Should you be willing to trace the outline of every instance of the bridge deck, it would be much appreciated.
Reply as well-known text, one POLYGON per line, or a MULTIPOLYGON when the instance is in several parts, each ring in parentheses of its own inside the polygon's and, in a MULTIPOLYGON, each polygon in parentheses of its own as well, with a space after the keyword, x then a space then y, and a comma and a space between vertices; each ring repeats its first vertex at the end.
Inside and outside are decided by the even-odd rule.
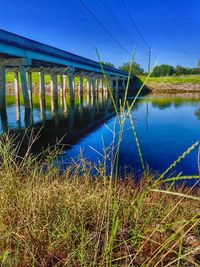
MULTIPOLYGON (((55 65, 72 67, 75 71, 87 71, 97 73, 102 73, 102 71, 99 62, 94 61, 71 53, 39 42, 35 41, 29 39, 0 29, 0 56, 7 57, 13 57, 28 58, 32 60, 32 65, 37 66, 55 66, 55 65)), ((115 68, 107 66, 108 65, 103 65, 105 71, 107 75, 117 76, 122 78, 127 78, 127 73, 115 68)))

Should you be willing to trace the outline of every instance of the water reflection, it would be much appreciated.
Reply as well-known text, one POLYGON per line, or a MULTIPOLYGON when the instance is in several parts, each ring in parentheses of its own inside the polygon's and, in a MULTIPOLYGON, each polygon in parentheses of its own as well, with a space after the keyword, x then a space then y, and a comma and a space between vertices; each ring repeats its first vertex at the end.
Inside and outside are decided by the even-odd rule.
MULTIPOLYGON (((151 169, 161 172, 168 168, 178 157, 194 143, 200 139, 200 125, 198 119, 198 110, 200 110, 200 98, 158 97, 147 96, 139 98, 132 112, 136 127, 145 163, 151 169)), ((83 138, 75 145, 70 149, 65 152, 63 159, 69 162, 71 158, 75 158, 82 149, 86 158, 97 163, 103 159, 98 155, 103 153, 103 149, 102 136, 104 139, 105 146, 109 146, 113 139, 113 133, 108 129, 119 131, 119 125, 117 125, 115 116, 106 122, 108 128, 103 125, 83 138), (90 148, 93 147, 99 154, 90 148)), ((136 144, 132 130, 129 118, 127 118, 124 129, 123 138, 121 145, 119 157, 119 163, 122 174, 125 168, 133 170, 137 173, 141 169, 141 165, 136 144)), ((173 170, 174 174, 182 172, 186 175, 198 174, 197 148, 183 160, 173 170)), ((111 110, 110 99, 107 99, 104 108, 106 113, 111 110)))
POLYGON ((33 125, 34 123, 33 115, 32 110, 28 109, 25 109, 24 118, 24 122, 25 128, 27 128, 33 125))
POLYGON ((3 132, 7 132, 8 130, 8 121, 6 108, 1 108, 0 110, 0 114, 1 122, 2 130, 3 132))
POLYGON ((195 111, 195 115, 197 116, 198 120, 200 120, 200 108, 195 111))
MULTIPOLYGON (((62 95, 56 100, 54 97, 46 96, 45 102, 37 97, 33 97, 33 111, 24 109, 23 105, 16 105, 15 100, 8 99, 7 109, 0 110, 1 125, 0 129, 1 133, 9 130, 7 129, 18 130, 34 126, 35 130, 43 128, 41 137, 35 147, 35 152, 40 152, 41 148, 49 145, 53 145, 64 136, 63 143, 71 146, 71 149, 67 149, 64 155, 65 161, 69 161, 71 157, 77 157, 80 149, 84 149, 84 155, 89 159, 97 163, 100 157, 89 147, 93 146, 97 151, 102 152, 102 136, 104 137, 105 145, 109 145, 112 141, 113 137, 112 133, 108 129, 113 129, 114 124, 118 132, 118 126, 115 122, 115 115, 111 99, 107 93, 100 91, 94 94, 89 91, 90 93, 76 95, 74 102, 62 95), (107 129, 104 124, 108 125, 107 129)), ((171 97, 167 96, 163 97, 149 95, 144 97, 140 97, 136 103, 132 112, 141 146, 145 162, 151 168, 155 170, 162 171, 166 169, 177 157, 195 142, 200 139, 200 101, 198 97, 171 97)), ((135 170, 137 170, 141 168, 136 146, 129 119, 127 118, 125 125, 119 159, 121 168, 129 166, 135 170)), ((197 165, 197 155, 195 150, 189 156, 176 167, 176 171, 182 171, 186 174, 197 174, 198 170, 197 165)), ((122 96, 117 94, 113 96, 118 106, 121 100, 123 102, 122 96)), ((130 97, 129 102, 133 101, 130 97)))

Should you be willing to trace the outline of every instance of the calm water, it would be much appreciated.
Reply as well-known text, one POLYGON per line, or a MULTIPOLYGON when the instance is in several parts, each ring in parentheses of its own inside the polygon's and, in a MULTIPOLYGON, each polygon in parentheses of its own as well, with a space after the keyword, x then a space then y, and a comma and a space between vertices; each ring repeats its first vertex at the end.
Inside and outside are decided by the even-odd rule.
MULTIPOLYGON (((57 111, 52 112, 50 104, 47 100, 47 107, 45 114, 40 112, 40 107, 39 103, 36 99, 34 105, 34 110, 32 114, 25 114, 22 106, 20 112, 16 118, 16 106, 10 103, 6 111, 1 112, 1 132, 11 129, 19 129, 27 126, 32 123, 37 125, 38 127, 42 126, 47 129, 49 138, 53 136, 60 137, 66 133, 67 137, 66 141, 69 147, 59 159, 68 164, 72 158, 77 158, 81 150, 87 159, 96 163, 103 158, 99 154, 103 153, 102 138, 107 147, 113 141, 113 134, 110 130, 119 130, 109 97, 106 96, 95 99, 88 99, 84 96, 84 101, 80 105, 77 100, 74 105, 67 104, 67 110, 63 111, 63 107, 60 105, 57 111)), ((198 97, 154 96, 148 95, 139 99, 132 112, 145 163, 152 169, 158 171, 163 171, 180 155, 189 147, 194 143, 200 139, 200 100, 198 97)), ((127 118, 124 129, 119 159, 121 169, 128 166, 138 172, 141 168, 141 166, 133 133, 131 127, 129 118, 127 118)), ((196 149, 174 168, 176 173, 182 172, 188 174, 198 174, 198 149, 196 149)))

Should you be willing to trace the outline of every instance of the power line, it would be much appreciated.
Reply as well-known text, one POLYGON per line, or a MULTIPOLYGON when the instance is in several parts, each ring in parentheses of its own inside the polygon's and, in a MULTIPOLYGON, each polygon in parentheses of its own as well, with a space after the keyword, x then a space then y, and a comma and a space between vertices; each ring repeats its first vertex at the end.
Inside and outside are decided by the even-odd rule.
POLYGON ((121 48, 128 54, 131 56, 133 55, 121 44, 122 43, 118 41, 115 37, 101 22, 96 16, 89 8, 82 0, 80 0, 81 3, 90 14, 97 22, 104 30, 121 48))
POLYGON ((150 74, 151 62, 151 54, 152 50, 150 45, 148 43, 139 29, 139 28, 136 23, 134 19, 133 18, 133 17, 129 11, 129 10, 125 2, 125 0, 121 0, 122 3, 127 13, 129 18, 132 23, 138 34, 149 49, 148 50, 148 71, 150 74))
MULTIPOLYGON (((132 45, 136 46, 137 41, 134 38, 130 37, 130 35, 128 31, 122 24, 113 11, 109 4, 104 0, 100 0, 106 10, 111 17, 112 19, 119 28, 121 31, 126 37, 130 42, 132 45)), ((145 50, 144 47, 143 49, 145 50)))
POLYGON ((149 47, 148 60, 148 73, 150 73, 151 69, 151 55, 152 49, 151 51, 151 46, 149 47))
POLYGON ((124 0, 121 0, 122 3, 127 13, 129 18, 136 30, 139 35, 144 42, 149 48, 150 46, 144 37, 139 29, 139 28, 133 18, 133 17, 129 11, 129 10, 124 0))
POLYGON ((110 6, 107 4, 106 3, 104 0, 100 0, 104 7, 115 23, 120 29, 121 31, 131 43, 131 44, 135 42, 136 42, 136 40, 131 38, 130 37, 126 30, 121 24, 117 17, 116 16, 113 12, 110 6))

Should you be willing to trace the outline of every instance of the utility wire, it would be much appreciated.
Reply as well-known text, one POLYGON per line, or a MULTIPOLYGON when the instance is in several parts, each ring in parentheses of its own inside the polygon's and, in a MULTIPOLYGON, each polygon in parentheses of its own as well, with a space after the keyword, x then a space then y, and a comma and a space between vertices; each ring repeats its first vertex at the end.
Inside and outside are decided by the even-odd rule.
POLYGON ((82 0, 80 0, 81 3, 84 7, 97 22, 104 30, 113 40, 114 41, 128 54, 131 56, 133 55, 122 45, 120 41, 118 41, 115 37, 101 22, 96 16, 89 8, 82 0))
MULTIPOLYGON (((117 17, 108 3, 104 0, 100 0, 102 4, 108 13, 111 17, 112 19, 119 28, 121 31, 123 33, 133 46, 136 46, 137 41, 133 38, 130 35, 127 29, 122 25, 120 21, 117 17)), ((146 50, 143 47, 144 51, 146 50)))
POLYGON ((130 12, 125 2, 125 0, 121 0, 122 3, 127 13, 129 18, 136 30, 139 35, 144 42, 149 48, 150 46, 144 37, 139 29, 139 28, 133 18, 133 17, 130 12))
POLYGON ((106 3, 104 0, 100 0, 104 7, 115 23, 120 29, 121 31, 131 43, 131 44, 136 43, 136 40, 131 38, 130 37, 126 30, 121 24, 117 17, 116 16, 113 12, 109 5, 107 4, 106 3))

